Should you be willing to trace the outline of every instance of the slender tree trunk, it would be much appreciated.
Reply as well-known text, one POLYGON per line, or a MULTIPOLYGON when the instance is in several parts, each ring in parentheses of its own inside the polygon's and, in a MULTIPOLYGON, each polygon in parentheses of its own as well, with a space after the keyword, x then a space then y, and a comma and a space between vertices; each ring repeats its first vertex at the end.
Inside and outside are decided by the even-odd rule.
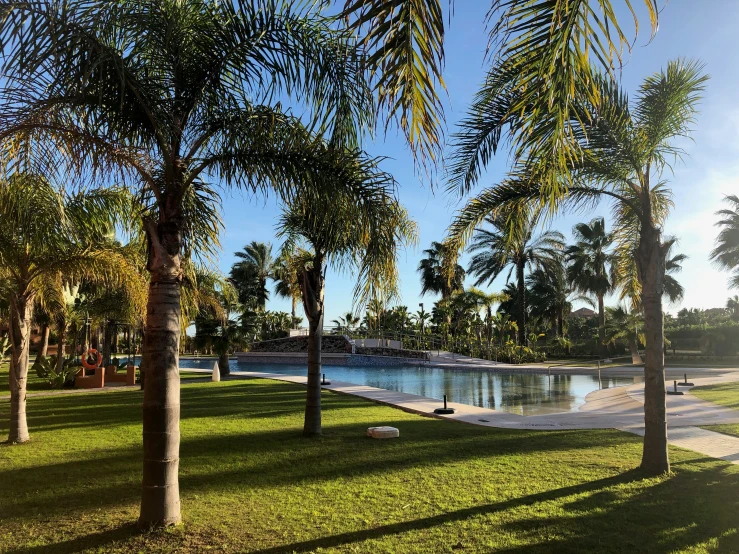
POLYGON ((11 396, 10 425, 8 443, 23 443, 30 439, 27 425, 26 412, 26 392, 30 341, 31 323, 33 312, 33 300, 30 295, 23 293, 10 295, 10 320, 9 331, 11 347, 11 357, 9 371, 9 383, 11 396))
POLYGON ((142 527, 171 525, 181 522, 178 476, 180 433, 179 425, 180 411, 179 345, 181 330, 181 310, 180 306, 181 282, 182 215, 175 194, 164 199, 164 205, 160 207, 160 218, 158 223, 146 221, 149 255, 147 267, 151 275, 147 308, 146 327, 142 351, 142 361, 146 374, 143 407, 143 441, 144 453, 142 495, 139 523, 142 527))
POLYGON ((58 374, 63 370, 65 357, 66 335, 66 320, 60 320, 57 325, 58 338, 57 345, 57 351, 56 370, 58 374))
POLYGON ((48 323, 44 323, 42 327, 41 332, 41 340, 37 355, 35 359, 35 363, 40 363, 42 359, 46 357, 48 351, 48 347, 50 331, 50 327, 48 323))
POLYGON ((324 291, 323 256, 317 248, 311 270, 303 272, 301 286, 305 311, 309 326, 308 345, 308 363, 306 404, 303 436, 316 436, 322 434, 321 395, 321 354, 324 308, 324 291))
POLYGON ((296 316, 297 298, 294 296, 292 296, 291 301, 291 328, 294 328, 296 325, 296 316))
POLYGON ((557 332, 558 336, 564 337, 564 316, 562 312, 563 311, 558 311, 557 316, 557 332))
POLYGON ((629 338, 629 346, 632 359, 632 364, 637 365, 641 365, 643 362, 638 350, 638 346, 637 342, 635 338, 629 338))
POLYGON ((604 294, 597 294, 598 306, 598 322, 599 326, 598 331, 599 340, 598 351, 601 357, 604 358, 608 356, 608 349, 606 344, 605 331, 605 317, 604 294))
POLYGON ((103 328, 104 330, 102 345, 103 366, 111 365, 111 334, 111 326, 110 322, 106 322, 103 328))
POLYGON ((517 262, 516 266, 517 286, 519 301, 519 308, 517 316, 518 334, 518 341, 519 345, 524 346, 526 345, 526 310, 525 287, 524 270, 525 272, 525 259, 517 262))
POLYGON ((670 471, 667 439, 666 398, 663 345, 664 339, 664 326, 662 306, 662 298, 664 290, 665 258, 664 247, 661 242, 661 231, 650 221, 642 221, 637 256, 637 268, 642 287, 642 304, 644 312, 646 344, 645 353, 645 432, 641 468, 651 474, 661 474, 670 471))
POLYGON ((228 351, 219 356, 218 361, 220 377, 224 377, 230 375, 229 358, 228 351))

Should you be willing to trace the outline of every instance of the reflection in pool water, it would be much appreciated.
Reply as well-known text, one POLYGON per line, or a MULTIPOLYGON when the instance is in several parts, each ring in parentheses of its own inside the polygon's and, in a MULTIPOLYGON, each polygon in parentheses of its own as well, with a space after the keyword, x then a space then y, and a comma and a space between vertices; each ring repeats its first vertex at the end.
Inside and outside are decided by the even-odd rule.
MULTIPOLYGON (((472 369, 447 369, 435 367, 416 367, 408 366, 383 368, 367 367, 324 366, 323 371, 330 379, 418 395, 441 400, 445 393, 450 401, 526 415, 572 411, 576 411, 585 401, 585 396, 594 390, 635 383, 640 377, 601 377, 600 382, 597 373, 586 375, 547 375, 527 373, 504 374, 472 369)), ((293 375, 306 375, 306 366, 294 365, 240 364, 232 361, 231 370, 266 372, 293 375)), ((183 368, 212 368, 213 360, 182 359, 179 365, 183 368)))

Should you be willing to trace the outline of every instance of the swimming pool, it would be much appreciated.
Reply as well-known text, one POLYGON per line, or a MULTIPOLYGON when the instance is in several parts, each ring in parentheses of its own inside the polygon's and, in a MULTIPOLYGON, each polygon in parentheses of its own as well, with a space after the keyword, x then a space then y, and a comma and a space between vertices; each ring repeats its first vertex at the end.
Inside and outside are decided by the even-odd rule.
MULTIPOLYGON (((585 396, 595 390, 634 383, 640 377, 601 377, 600 382, 597 374, 587 375, 560 374, 551 376, 530 373, 504 374, 475 369, 458 369, 404 366, 383 368, 368 367, 324 366, 323 371, 329 379, 423 396, 442 400, 445 393, 451 401, 523 415, 576 411, 585 401, 585 396)), ((251 371, 306 376, 307 366, 246 363, 231 362, 231 371, 251 371)), ((184 359, 180 361, 180 368, 212 368, 213 360, 184 359)))

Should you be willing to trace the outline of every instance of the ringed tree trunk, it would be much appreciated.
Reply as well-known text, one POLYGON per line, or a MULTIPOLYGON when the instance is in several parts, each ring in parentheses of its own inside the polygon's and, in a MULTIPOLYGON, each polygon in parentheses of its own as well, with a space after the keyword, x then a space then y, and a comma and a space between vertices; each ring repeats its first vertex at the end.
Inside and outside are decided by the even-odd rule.
POLYGON ((9 334, 11 346, 11 355, 9 371, 9 384, 11 396, 10 423, 8 443, 23 443, 30 440, 26 416, 26 393, 30 343, 31 323, 33 312, 33 299, 31 294, 27 293, 11 294, 10 303, 10 317, 9 334))
POLYGON ((230 375, 229 358, 228 350, 227 351, 219 355, 218 362, 220 376, 223 377, 230 375))
POLYGON ((46 357, 48 349, 50 331, 50 327, 48 323, 44 323, 42 327, 41 332, 41 341, 37 355, 35 359, 35 363, 40 363, 41 360, 46 357))
POLYGON ((608 357, 608 348, 606 343, 605 330, 605 318, 604 293, 597 293, 598 305, 598 321, 599 327, 598 331, 599 339, 599 347, 598 349, 601 357, 606 358, 608 357))
POLYGON ((309 331, 308 338, 308 360, 306 405, 303 434, 305 436, 319 436, 322 432, 321 395, 321 354, 324 308, 324 293, 325 279, 323 273, 323 255, 317 247, 312 269, 303 271, 301 278, 301 286, 305 313, 308 320, 309 331))
POLYGON ((665 250, 661 240, 661 230, 650 220, 641 222, 640 238, 637 250, 637 262, 638 276, 642 286, 642 301, 646 342, 645 351, 645 430, 641 468, 651 474, 657 475, 669 472, 670 468, 668 453, 667 434, 665 377, 663 345, 664 341, 664 326, 662 306, 662 298, 664 290, 665 260, 665 250))
POLYGON ((636 339, 632 337, 629 340, 629 346, 632 359, 632 364, 637 365, 641 365, 643 362, 638 350, 638 345, 636 339))
POLYGON ((150 281, 142 355, 142 361, 146 374, 143 405, 143 442, 144 452, 142 494, 139 523, 140 527, 167 526, 181 522, 178 476, 180 433, 180 407, 179 345, 181 330, 181 264, 183 217, 176 194, 170 194, 163 199, 158 222, 145 221, 148 246, 148 269, 150 273, 150 281))
POLYGON ((522 346, 526 346, 526 331, 525 327, 526 321, 525 281, 524 278, 525 264, 525 260, 521 260, 516 263, 517 288, 519 303, 519 308, 517 316, 518 334, 518 343, 522 346))
POLYGON ((56 367, 57 373, 61 373, 64 365, 66 341, 66 333, 67 327, 65 318, 60 318, 57 323, 57 331, 58 335, 57 348, 57 354, 56 367))

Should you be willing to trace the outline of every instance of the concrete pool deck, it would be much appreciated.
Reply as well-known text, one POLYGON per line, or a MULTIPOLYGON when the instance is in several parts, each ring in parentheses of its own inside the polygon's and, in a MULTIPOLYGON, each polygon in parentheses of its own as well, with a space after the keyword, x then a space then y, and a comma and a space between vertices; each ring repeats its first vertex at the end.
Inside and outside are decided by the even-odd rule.
MULTIPOLYGON (((640 383, 598 390, 587 395, 585 404, 576 411, 525 416, 453 402, 448 405, 456 410, 452 415, 435 415, 434 410, 442 405, 439 400, 400 392, 332 380, 331 384, 321 386, 326 390, 360 397, 422 415, 490 427, 535 430, 564 430, 613 428, 641 435, 644 431, 644 384, 640 383)), ((739 438, 699 428, 706 425, 739 423, 739 411, 702 400, 689 393, 690 387, 680 387, 686 394, 682 396, 667 396, 667 415, 671 444, 739 465, 739 438)), ((680 368, 680 372, 691 374, 708 373, 706 377, 694 377, 690 380, 697 386, 739 381, 739 371, 722 370, 714 371, 680 368)), ((232 371, 233 376, 265 378, 305 385, 306 377, 262 372, 232 371)))

